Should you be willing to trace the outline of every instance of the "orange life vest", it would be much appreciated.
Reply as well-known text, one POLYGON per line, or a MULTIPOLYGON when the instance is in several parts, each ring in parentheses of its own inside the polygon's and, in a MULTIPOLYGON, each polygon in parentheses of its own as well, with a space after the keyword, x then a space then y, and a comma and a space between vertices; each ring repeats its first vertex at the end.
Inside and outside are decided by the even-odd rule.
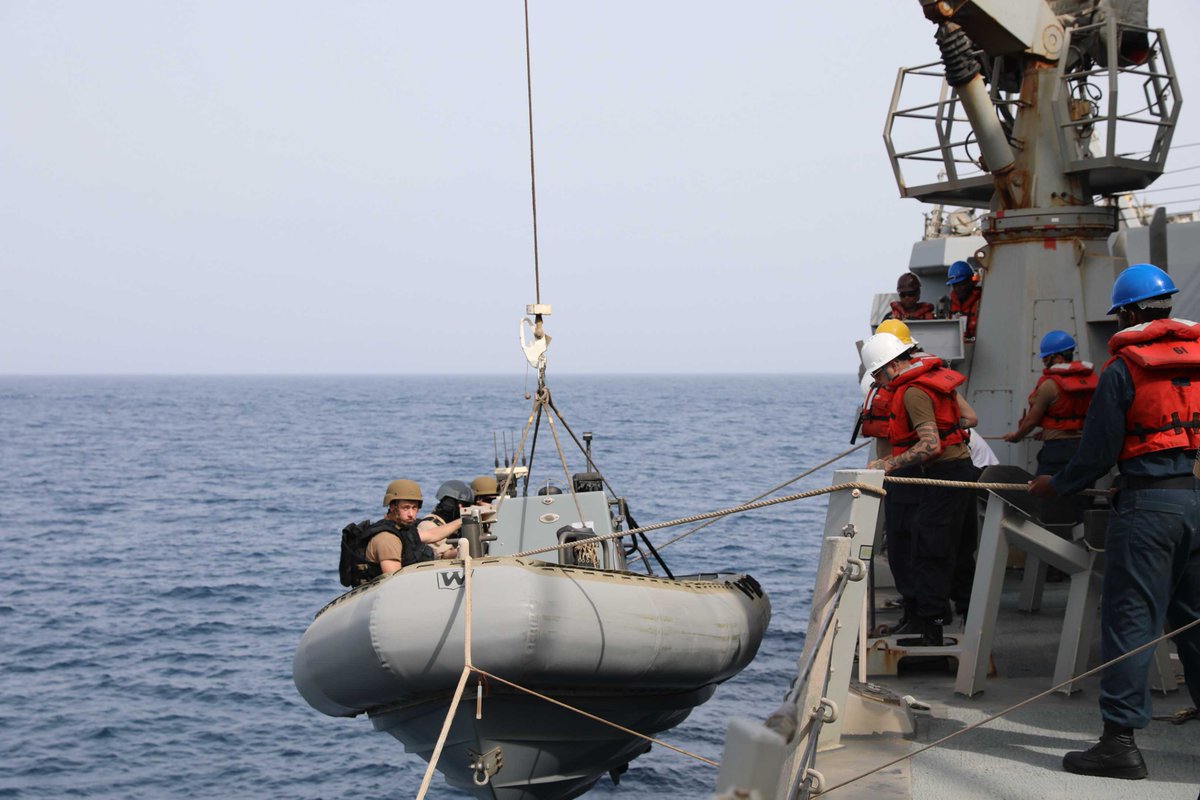
POLYGON ((1124 445, 1118 459, 1122 460, 1152 452, 1180 448, 1191 451, 1200 447, 1200 324, 1179 319, 1160 319, 1121 331, 1108 340, 1112 357, 1105 366, 1120 358, 1129 370, 1134 388, 1133 401, 1126 413, 1124 445))
POLYGON ((960 301, 956 293, 951 292, 951 303, 950 307, 951 317, 964 316, 967 320, 964 335, 967 339, 975 338, 980 301, 982 292, 978 287, 974 287, 971 292, 964 301, 960 301))
POLYGON ((961 414, 954 392, 955 388, 965 382, 965 376, 942 365, 941 360, 935 357, 917 361, 888 384, 893 393, 888 436, 893 456, 903 453, 919 441, 903 403, 903 394, 910 386, 918 388, 931 398, 937 430, 943 448, 966 440, 966 436, 959 423, 961 414))
POLYGON ((899 301, 891 301, 890 306, 892 318, 899 320, 913 319, 922 320, 933 320, 935 308, 931 303, 925 302, 918 302, 912 311, 906 311, 899 301))
POLYGON ((1034 390, 1028 398, 1031 405, 1037 393, 1037 388, 1046 380, 1052 381, 1058 389, 1058 397, 1046 410, 1039 425, 1044 429, 1075 431, 1082 430, 1084 419, 1098 380, 1090 362, 1076 361, 1064 364, 1057 364, 1044 370, 1034 390))
POLYGON ((860 417, 861 421, 860 429, 861 435, 877 438, 887 438, 891 410, 890 410, 892 394, 891 389, 886 385, 876 387, 866 400, 860 417))

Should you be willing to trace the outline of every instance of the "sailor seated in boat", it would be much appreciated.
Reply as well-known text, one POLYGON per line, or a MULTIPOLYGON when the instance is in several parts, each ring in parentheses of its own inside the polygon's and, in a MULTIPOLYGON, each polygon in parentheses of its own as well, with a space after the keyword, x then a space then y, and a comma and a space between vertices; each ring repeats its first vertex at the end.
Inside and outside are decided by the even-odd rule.
POLYGON ((488 475, 481 475, 473 479, 470 486, 474 495, 474 500, 476 505, 491 507, 500 492, 496 478, 488 475))
POLYGON ((419 522, 417 527, 423 541, 431 543, 437 559, 457 558, 457 549, 445 541, 459 532, 462 526, 461 511, 474 504, 475 496, 472 488, 462 481, 456 480, 447 480, 437 490, 438 503, 433 512, 419 522))
POLYGON ((384 504, 388 509, 384 519, 371 528, 379 528, 372 533, 366 546, 365 557, 369 565, 377 565, 381 574, 389 574, 411 564, 442 558, 455 558, 458 551, 452 547, 442 549, 448 555, 438 555, 430 545, 438 540, 435 532, 422 532, 415 525, 416 517, 422 502, 422 495, 418 484, 410 480, 400 479, 390 482, 385 493, 384 504))

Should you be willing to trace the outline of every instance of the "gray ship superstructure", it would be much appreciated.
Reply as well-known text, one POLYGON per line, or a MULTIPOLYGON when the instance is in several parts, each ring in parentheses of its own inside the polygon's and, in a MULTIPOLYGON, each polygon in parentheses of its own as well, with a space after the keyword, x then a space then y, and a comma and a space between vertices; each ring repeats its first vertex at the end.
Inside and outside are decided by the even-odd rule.
MULTIPOLYGON (((1078 343, 1077 357, 1103 365, 1116 322, 1108 313, 1114 278, 1131 263, 1150 261, 1168 270, 1178 287, 1173 316, 1200 320, 1200 222, 1133 213, 1126 196, 1149 186, 1163 174, 1182 98, 1164 32, 1148 26, 1146 2, 1059 0, 919 0, 919 8, 935 26, 941 61, 899 71, 884 137, 901 195, 936 205, 908 267, 924 279, 921 300, 942 306, 948 265, 958 260, 970 263, 982 290, 976 338, 965 338, 962 319, 907 320, 914 339, 968 377, 961 390, 973 407, 1002 465, 980 480, 1023 489, 1037 444, 1001 442, 999 434, 1015 429, 1042 368, 1037 342, 1051 329, 1068 331, 1078 343)), ((846 492, 847 516, 872 519, 849 526, 831 512, 797 684, 766 723, 735 719, 730 727, 716 797, 780 798, 983 797, 1129 797, 1129 783, 1071 775, 1060 770, 1061 753, 1096 735, 1099 728, 1092 679, 1107 500, 1095 497, 1081 524, 1066 522, 1019 490, 983 493, 977 567, 967 617, 943 647, 904 647, 871 625, 889 587, 876 499, 846 492), (919 743, 966 731, 962 738, 909 760, 919 743), (874 593, 850 589, 874 554, 874 593), (1048 693, 1052 696, 1024 709, 1017 702, 1048 693), (1059 570, 1063 582, 1047 584, 1048 566, 1059 570), (966 730, 985 721, 988 731, 966 730)), ((1152 779, 1133 788, 1140 797, 1193 797, 1200 779, 1195 728, 1175 731, 1146 731, 1152 779)), ((1178 660, 1164 641, 1152 663, 1151 686, 1169 696, 1167 707, 1183 704, 1178 660)), ((870 308, 870 329, 882 320, 894 295, 876 295, 870 308)), ((833 481, 872 481, 877 471, 840 472, 833 481)))

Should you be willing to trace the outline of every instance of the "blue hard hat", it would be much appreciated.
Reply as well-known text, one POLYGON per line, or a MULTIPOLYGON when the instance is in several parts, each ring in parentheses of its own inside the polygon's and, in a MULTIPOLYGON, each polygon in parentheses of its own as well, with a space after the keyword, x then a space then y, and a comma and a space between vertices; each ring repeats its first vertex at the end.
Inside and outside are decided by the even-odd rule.
POLYGON ((959 260, 952 263, 948 269, 946 285, 954 285, 971 279, 975 273, 967 262, 959 260))
POLYGON ((1045 358, 1049 356, 1075 350, 1076 342, 1074 338, 1063 330, 1052 330, 1043 336, 1040 343, 1039 358, 1045 358))
POLYGON ((1113 304, 1107 313, 1112 315, 1121 307, 1149 299, 1169 296, 1179 292, 1167 273, 1154 265, 1146 263, 1131 265, 1120 273, 1113 284, 1111 300, 1113 304))

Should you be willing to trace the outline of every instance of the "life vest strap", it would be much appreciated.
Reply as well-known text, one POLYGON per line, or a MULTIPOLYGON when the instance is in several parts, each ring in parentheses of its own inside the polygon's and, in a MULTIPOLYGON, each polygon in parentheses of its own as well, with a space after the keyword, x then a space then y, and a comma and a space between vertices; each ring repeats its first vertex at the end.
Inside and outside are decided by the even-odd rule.
POLYGON ((1128 430, 1129 435, 1137 436, 1143 443, 1151 434, 1170 431, 1176 434, 1180 434, 1185 430, 1200 430, 1200 412, 1194 413, 1192 419, 1185 421, 1181 419, 1178 412, 1172 412, 1171 421, 1161 426, 1153 427, 1138 426, 1128 430))

